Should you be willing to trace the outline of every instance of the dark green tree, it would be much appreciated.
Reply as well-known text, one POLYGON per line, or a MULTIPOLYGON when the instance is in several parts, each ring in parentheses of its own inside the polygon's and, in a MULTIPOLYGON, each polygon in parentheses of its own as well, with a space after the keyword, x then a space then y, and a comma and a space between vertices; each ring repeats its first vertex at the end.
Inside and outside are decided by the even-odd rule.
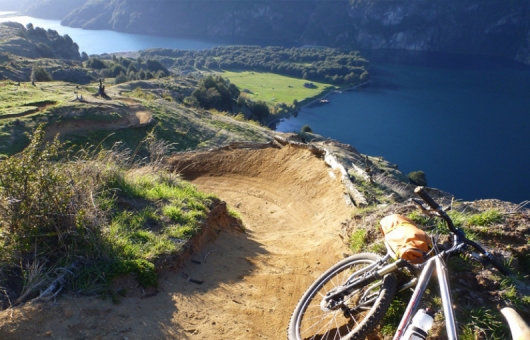
POLYGON ((53 80, 51 75, 42 67, 38 66, 33 66, 30 78, 32 82, 36 82, 38 81, 40 82, 51 81, 53 80))
POLYGON ((86 62, 86 66, 90 68, 97 69, 103 69, 107 67, 107 65, 100 59, 96 57, 92 57, 86 62))
POLYGON ((306 125, 302 126, 301 131, 303 133, 311 133, 313 132, 311 128, 308 124, 304 124, 306 125))
POLYGON ((258 121, 263 122, 269 117, 270 113, 269 107, 267 105, 264 101, 258 101, 254 103, 253 103, 251 107, 251 111, 253 115, 258 121))
POLYGON ((427 180, 424 172, 422 171, 413 171, 415 172, 410 172, 408 175, 409 182, 412 184, 420 186, 427 186, 427 180))
POLYGON ((128 80, 127 76, 123 73, 121 73, 117 76, 116 76, 115 80, 115 84, 118 84, 123 83, 128 81, 128 80))
POLYGON ((121 64, 115 63, 110 69, 110 74, 115 77, 116 77, 121 74, 125 74, 127 71, 121 64))

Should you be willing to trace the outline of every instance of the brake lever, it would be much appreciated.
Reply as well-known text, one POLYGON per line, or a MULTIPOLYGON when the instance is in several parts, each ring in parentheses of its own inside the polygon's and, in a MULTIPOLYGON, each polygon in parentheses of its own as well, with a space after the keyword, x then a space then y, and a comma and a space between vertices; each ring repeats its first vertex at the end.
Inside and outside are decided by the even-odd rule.
POLYGON ((487 263, 485 258, 479 254, 475 252, 471 252, 471 259, 482 264, 484 266, 486 266, 487 263))

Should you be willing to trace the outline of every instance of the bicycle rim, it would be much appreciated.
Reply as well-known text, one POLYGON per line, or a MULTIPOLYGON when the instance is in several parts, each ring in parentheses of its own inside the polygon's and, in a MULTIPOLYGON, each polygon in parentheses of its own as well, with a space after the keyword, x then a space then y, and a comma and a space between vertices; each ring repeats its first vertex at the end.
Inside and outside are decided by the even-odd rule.
POLYGON ((392 275, 388 275, 383 278, 351 293, 347 296, 336 306, 331 306, 322 300, 328 292, 337 287, 342 286, 350 277, 361 275, 374 265, 381 258, 374 254, 358 254, 340 262, 326 272, 310 287, 301 300, 292 318, 289 333, 289 338, 299 340, 309 339, 313 340, 336 339, 360 339, 376 327, 383 317, 395 293, 396 285, 396 278, 392 275))

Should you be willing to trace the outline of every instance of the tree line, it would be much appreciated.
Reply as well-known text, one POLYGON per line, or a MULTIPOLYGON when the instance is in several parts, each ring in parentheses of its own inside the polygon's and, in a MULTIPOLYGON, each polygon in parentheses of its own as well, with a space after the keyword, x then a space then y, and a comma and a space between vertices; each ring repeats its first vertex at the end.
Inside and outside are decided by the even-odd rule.
POLYGON ((369 62, 361 56, 359 51, 313 47, 296 47, 290 48, 267 46, 269 47, 251 46, 221 46, 206 50, 196 51, 190 51, 171 49, 150 49, 141 52, 141 56, 158 59, 168 67, 183 71, 193 69, 253 70, 273 73, 310 80, 338 84, 355 84, 367 81, 369 77, 367 70, 369 62))
POLYGON ((153 59, 144 59, 140 57, 135 59, 131 58, 116 57, 116 55, 113 55, 111 60, 105 60, 99 57, 91 57, 85 62, 85 66, 92 69, 97 70, 101 77, 115 77, 115 84, 136 80, 145 80, 167 76, 170 74, 169 70, 160 61, 153 59))
POLYGON ((60 58, 78 60, 81 58, 78 45, 72 39, 68 34, 61 36, 57 31, 49 29, 47 30, 40 27, 34 27, 32 23, 28 23, 25 27, 21 25, 20 26, 17 34, 22 37, 36 44, 36 48, 40 55, 45 58, 60 58))
POLYGON ((214 109, 229 112, 233 114, 237 112, 245 117, 259 122, 264 123, 270 114, 269 106, 263 101, 252 101, 246 100, 242 97, 239 89, 227 79, 219 76, 208 75, 199 81, 195 90, 188 96, 184 98, 184 103, 189 106, 200 107, 207 109, 214 109))

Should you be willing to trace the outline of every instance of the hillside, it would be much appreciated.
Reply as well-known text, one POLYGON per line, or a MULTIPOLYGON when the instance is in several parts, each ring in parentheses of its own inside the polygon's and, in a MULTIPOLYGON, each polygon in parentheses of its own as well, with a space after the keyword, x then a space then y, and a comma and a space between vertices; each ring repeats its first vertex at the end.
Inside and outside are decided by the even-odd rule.
MULTIPOLYGON (((66 294, 55 303, 31 303, 1 312, 0 333, 4 339, 37 338, 60 338, 143 339, 149 336, 160 338, 279 339, 285 337, 286 326, 295 304, 309 284, 324 270, 347 254, 360 251, 381 251, 381 238, 376 221, 390 212, 409 214, 413 208, 405 199, 411 194, 410 187, 383 175, 391 170, 391 164, 369 157, 381 170, 374 186, 361 179, 364 171, 350 169, 360 195, 355 199, 359 205, 363 198, 370 205, 368 209, 355 208, 344 200, 344 188, 340 171, 333 171, 318 156, 296 144, 258 149, 220 149, 207 152, 177 154, 169 159, 170 164, 186 178, 203 191, 216 194, 240 213, 246 233, 236 231, 216 219, 208 227, 218 231, 203 238, 204 246, 194 246, 191 259, 178 271, 172 270, 170 265, 161 272, 157 289, 142 290, 131 278, 115 281, 114 290, 123 290, 126 297, 120 304, 79 296, 74 292, 66 294), (364 237, 360 242, 357 236, 362 229, 364 237)), ((457 315, 462 321, 461 327, 482 334, 494 334, 493 339, 504 339, 504 322, 495 305, 512 304, 527 318, 530 306, 524 295, 529 286, 515 286, 479 266, 470 265, 463 267, 463 260, 455 258, 454 263, 463 268, 454 272, 451 283, 456 293, 457 315), (482 315, 484 306, 488 306, 487 319, 482 320, 472 317, 482 315)), ((529 211, 497 200, 461 204, 455 209, 474 215, 494 209, 504 216, 486 228, 477 226, 472 229, 497 255, 511 259, 511 267, 523 272, 528 269, 528 247, 523 240, 530 232, 529 211)), ((354 148, 328 141, 316 143, 315 147, 331 152, 340 163, 362 165, 365 159, 354 148)), ((395 327, 400 314, 389 314, 385 326, 395 327)), ((437 321, 434 332, 435 338, 444 338, 437 333, 443 330, 442 321, 437 321)), ((441 200, 447 193, 432 191, 441 200)), ((374 334, 373 339, 384 339, 382 334, 374 334)), ((398 313, 403 306, 397 305, 393 313, 398 313)))
MULTIPOLYGON (((405 1, 342 0, 338 1, 277 1, 261 0, 232 2, 228 1, 158 1, 154 3, 137 1, 117 0, 109 1, 87 0, 76 2, 78 6, 62 18, 62 25, 92 29, 108 29, 126 32, 178 37, 209 39, 253 43, 270 42, 287 44, 316 45, 362 49, 397 49, 450 52, 502 56, 526 63, 530 62, 530 0, 525 0, 405 1)), ((41 0, 26 8, 26 14, 42 17, 50 17, 49 8, 59 8, 61 13, 72 8, 72 2, 63 0, 41 0)))
POLYGON ((39 58, 57 58, 75 60, 80 60, 80 54, 78 45, 67 35, 61 36, 55 31, 29 25, 25 27, 21 24, 10 22, 0 24, 0 35, 2 50, 3 54, 8 53, 21 57, 34 59, 39 58))
MULTIPOLYGON (((64 46, 76 47, 49 30, 32 41, 34 29, 9 24, 0 26, 0 32, 5 32, 0 48, 0 153, 0 297, 0 339, 143 339, 147 338, 210 339, 282 339, 295 304, 314 278, 346 255, 362 251, 383 252, 378 222, 385 215, 398 212, 413 218, 429 230, 440 233, 433 221, 421 218, 410 202, 414 187, 397 167, 381 157, 366 156, 351 146, 307 132, 280 135, 259 124, 256 111, 268 110, 268 105, 260 105, 219 73, 234 77, 234 73, 194 64, 204 55, 173 50, 145 51, 129 56, 94 56, 87 60, 76 53, 61 55, 64 46), (35 50, 40 42, 54 54, 42 55, 35 50)), ((460 330, 471 338, 505 339, 507 332, 497 307, 512 305, 527 319, 530 315, 530 283, 525 275, 530 271, 530 212, 525 206, 492 200, 462 203, 443 190, 428 189, 436 200, 452 205, 455 219, 473 238, 487 246, 517 274, 511 280, 461 258, 455 258, 451 283, 455 293, 460 330)), ((373 339, 384 339, 394 329, 403 304, 397 301, 373 339)), ((433 331, 435 338, 443 338, 443 321, 438 318, 433 331)), ((369 64, 353 52, 351 63, 369 64)), ((429 294, 428 304, 439 307, 439 299, 429 294)), ((366 69, 352 65, 359 80, 366 69)), ((282 83, 294 91, 301 81, 282 83)), ((268 73, 251 72, 254 77, 269 77, 268 73)), ((324 57, 330 63, 348 59, 324 57)), ((211 55, 212 60, 222 60, 225 55, 211 55)), ((289 49, 296 56, 300 50, 289 49)))
MULTIPOLYGON (((271 148, 260 150, 218 151, 206 156, 210 165, 201 169, 202 175, 191 181, 202 190, 219 195, 242 215, 246 232, 241 233, 215 223, 211 226, 218 229, 219 239, 211 242, 212 234, 208 237, 204 248, 196 248, 192 258, 196 262, 188 262, 181 271, 163 270, 157 290, 147 296, 131 282, 124 281, 120 283, 127 291, 127 297, 118 306, 105 301, 69 296, 47 311, 45 318, 41 312, 44 305, 30 304, 14 310, 13 317, 5 317, 10 311, 1 312, 0 333, 3 339, 18 339, 39 334, 56 338, 67 338, 82 336, 88 338, 114 339, 126 337, 130 339, 144 339, 148 337, 185 339, 197 336, 204 339, 283 338, 286 322, 296 301, 314 275, 333 263, 345 249, 336 235, 341 221, 349 216, 351 209, 343 202, 341 181, 333 180, 328 174, 325 164, 307 151, 286 147, 281 150, 271 148), (228 168, 238 166, 238 171, 218 171, 220 166, 228 168), (205 282, 201 284, 186 281, 187 277, 205 282)), ((177 166, 180 162, 175 158, 172 162, 177 166)))
POLYGON ((9 155, 19 151, 29 142, 25 134, 44 122, 49 135, 60 133, 60 139, 79 145, 104 143, 105 148, 120 140, 133 150, 153 127, 159 137, 174 143, 176 151, 242 140, 264 141, 270 132, 258 125, 280 119, 327 91, 361 84, 369 79, 368 62, 358 51, 324 48, 293 48, 246 46, 230 46, 198 51, 153 49, 120 55, 87 56, 79 53, 77 44, 67 35, 61 36, 55 31, 8 22, 0 25, 0 79, 5 81, 0 83, 0 141, 0 154, 9 155), (106 96, 99 96, 99 86, 106 86, 106 96), (143 119, 137 117, 137 112, 145 112, 143 119), (269 89, 261 89, 264 84, 271 84, 269 89), (246 70, 248 75, 244 78, 240 77, 246 70), (315 81, 306 87, 308 80, 315 81))

